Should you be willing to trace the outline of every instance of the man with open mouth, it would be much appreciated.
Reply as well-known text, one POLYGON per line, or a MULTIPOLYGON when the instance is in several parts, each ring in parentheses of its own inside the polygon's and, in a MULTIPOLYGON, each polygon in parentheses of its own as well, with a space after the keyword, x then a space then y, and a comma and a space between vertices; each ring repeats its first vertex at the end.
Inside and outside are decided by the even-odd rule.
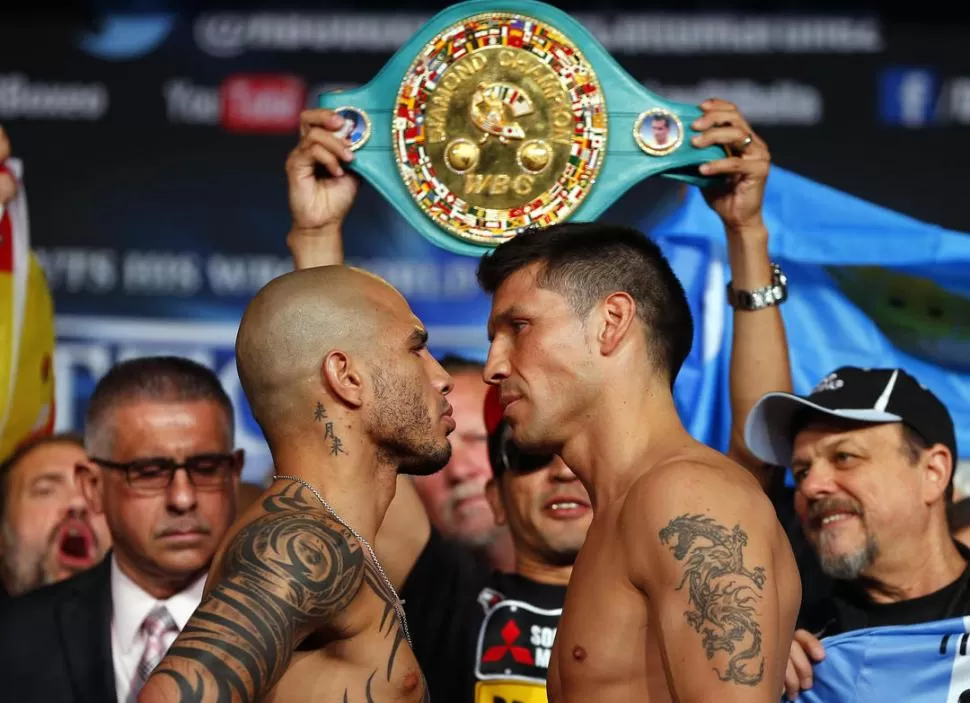
MULTIPOLYGON (((109 527, 112 545, 106 558, 79 574, 0 604, 0 666, 5 698, 23 703, 73 702, 126 703, 134 698, 201 600, 207 572, 216 548, 234 518, 243 453, 234 449, 234 411, 217 375, 192 360, 174 357, 142 357, 119 362, 99 381, 89 401, 85 421, 84 449, 71 456, 69 486, 84 495, 84 504, 109 527)), ((87 563, 97 533, 85 525, 80 501, 53 529, 57 555, 51 562, 74 569, 87 563)), ((103 550, 108 540, 98 537, 96 542, 103 550)), ((47 491, 41 482, 35 490, 47 491)))
POLYGON ((0 574, 3 588, 9 596, 18 596, 42 586, 63 580, 98 564, 111 544, 111 537, 103 516, 91 514, 75 482, 75 466, 86 459, 81 439, 68 433, 36 438, 23 445, 0 465, 0 574))

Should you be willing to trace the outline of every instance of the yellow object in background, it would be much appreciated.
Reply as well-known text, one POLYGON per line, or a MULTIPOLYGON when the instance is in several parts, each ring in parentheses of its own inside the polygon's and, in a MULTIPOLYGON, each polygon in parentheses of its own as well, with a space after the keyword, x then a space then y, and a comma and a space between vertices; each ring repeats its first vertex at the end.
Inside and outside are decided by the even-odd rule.
POLYGON ((20 185, 15 199, 0 208, 0 460, 7 457, 23 442, 37 435, 53 432, 55 409, 53 360, 55 333, 52 296, 43 271, 30 249, 29 227, 21 163, 15 159, 8 159, 0 167, 13 175, 20 185))
POLYGON ((475 703, 548 703, 547 695, 545 686, 536 682, 526 681, 498 680, 477 681, 475 693, 475 703))

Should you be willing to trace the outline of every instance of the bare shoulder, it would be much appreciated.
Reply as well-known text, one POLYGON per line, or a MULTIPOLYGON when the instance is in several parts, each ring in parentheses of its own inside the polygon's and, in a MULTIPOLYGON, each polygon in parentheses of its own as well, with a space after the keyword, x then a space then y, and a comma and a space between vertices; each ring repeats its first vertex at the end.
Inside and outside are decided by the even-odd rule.
POLYGON ((689 675, 673 672, 681 700, 777 700, 788 652, 794 616, 788 594, 796 591, 797 574, 791 570, 785 557, 786 541, 772 506, 752 475, 723 455, 700 450, 653 467, 630 488, 620 514, 620 532, 630 580, 649 599, 668 658, 682 662, 689 675))
POLYGON ((766 569, 772 569, 775 552, 784 538, 774 508, 755 479, 741 467, 719 453, 702 450, 695 454, 674 458, 647 471, 629 490, 620 513, 619 526, 625 552, 629 554, 632 576, 643 585, 665 570, 658 568, 662 562, 669 568, 671 555, 678 562, 684 562, 699 548, 717 546, 719 550, 727 549, 738 558, 758 562, 759 567, 749 572, 755 583, 762 583, 766 569))
POLYGON ((251 588, 275 592, 282 589, 289 601, 301 604, 306 620, 321 617, 343 610, 356 594, 364 580, 365 562, 360 543, 349 530, 322 510, 302 486, 294 485, 267 496, 259 502, 249 521, 242 524, 228 542, 222 556, 220 578, 213 586, 217 589, 220 583, 247 583, 251 588))
POLYGON ((274 592, 277 586, 287 589, 302 587, 307 589, 306 596, 312 599, 314 595, 322 596, 333 588, 333 593, 344 592, 347 597, 358 591, 364 575, 364 561, 361 546, 352 533, 323 510, 317 501, 301 486, 293 484, 280 491, 266 493, 257 500, 230 530, 210 570, 206 586, 206 598, 220 585, 246 578, 252 587, 274 592), (344 575, 340 583, 329 583, 335 574, 344 575))
POLYGON ((311 632, 325 627, 341 612, 356 598, 364 580, 365 562, 361 546, 352 534, 307 499, 308 495, 301 486, 291 486, 268 495, 250 509, 226 543, 219 566, 203 600, 144 689, 141 701, 167 700, 166 695, 178 693, 176 700, 230 700, 259 701, 286 670, 295 648, 311 632))
POLYGON ((763 534, 768 539, 776 538, 777 519, 774 508, 755 479, 742 467, 720 453, 705 448, 697 453, 673 458, 652 468, 635 482, 626 495, 620 517, 622 530, 638 532, 645 527, 655 527, 655 533, 676 516, 696 512, 719 516, 723 519, 743 518, 750 531, 763 534))

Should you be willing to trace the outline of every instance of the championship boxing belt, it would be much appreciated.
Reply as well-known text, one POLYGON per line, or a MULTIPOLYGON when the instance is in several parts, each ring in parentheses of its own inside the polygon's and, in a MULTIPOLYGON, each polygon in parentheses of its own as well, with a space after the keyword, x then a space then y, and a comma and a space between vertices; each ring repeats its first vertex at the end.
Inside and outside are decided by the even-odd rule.
POLYGON ((394 55, 374 79, 360 89, 321 93, 318 106, 335 110, 348 119, 346 131, 356 155, 351 166, 393 204, 418 231, 436 245, 457 253, 476 256, 530 227, 543 227, 567 220, 592 221, 636 182, 657 174, 702 186, 711 182, 697 173, 697 165, 726 156, 721 146, 698 149, 690 144, 691 123, 703 113, 695 106, 666 100, 637 83, 574 18, 549 5, 531 0, 474 0, 455 5, 437 14, 394 55))

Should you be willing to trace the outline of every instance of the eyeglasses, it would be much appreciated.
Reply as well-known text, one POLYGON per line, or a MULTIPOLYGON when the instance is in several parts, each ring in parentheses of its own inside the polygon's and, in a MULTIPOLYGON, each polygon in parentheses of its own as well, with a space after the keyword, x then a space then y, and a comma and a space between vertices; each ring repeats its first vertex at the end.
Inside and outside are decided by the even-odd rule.
POLYGON ((514 445, 510 444, 503 448, 502 456, 504 467, 506 470, 515 475, 523 475, 536 472, 541 469, 548 467, 555 459, 555 455, 537 454, 532 454, 521 451, 514 445))
POLYGON ((498 453, 502 468, 509 473, 516 475, 523 475, 535 472, 548 466, 555 459, 554 455, 548 454, 535 454, 522 451, 512 440, 511 427, 506 423, 498 438, 498 453))
POLYGON ((185 470, 192 484, 197 488, 214 488, 223 486, 235 466, 236 456, 231 454, 212 453, 195 455, 187 458, 181 463, 166 457, 145 458, 123 463, 93 457, 89 459, 94 463, 104 468, 124 472, 129 486, 141 491, 151 492, 165 490, 170 486, 176 471, 181 468, 185 470))

